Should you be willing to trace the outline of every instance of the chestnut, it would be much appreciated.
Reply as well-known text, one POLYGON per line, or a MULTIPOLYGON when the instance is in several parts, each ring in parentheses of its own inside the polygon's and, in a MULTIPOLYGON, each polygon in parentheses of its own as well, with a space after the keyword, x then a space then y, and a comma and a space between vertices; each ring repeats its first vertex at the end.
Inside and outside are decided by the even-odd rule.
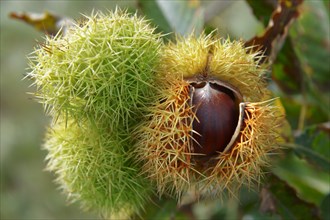
POLYGON ((190 82, 190 103, 195 113, 196 118, 193 122, 193 132, 192 137, 193 145, 192 143, 194 153, 206 155, 212 155, 218 152, 223 152, 234 137, 236 138, 235 131, 238 126, 240 111, 239 105, 242 100, 240 93, 232 86, 218 80, 212 80, 210 81, 190 82))
POLYGON ((266 65, 259 65, 256 61, 261 59, 262 53, 251 53, 241 41, 219 40, 203 35, 197 39, 193 36, 183 39, 178 39, 178 43, 167 46, 163 51, 160 67, 156 69, 159 77, 156 82, 159 90, 156 94, 154 103, 148 107, 146 120, 137 128, 135 152, 141 163, 143 172, 147 174, 151 180, 156 182, 159 195, 168 194, 180 199, 184 196, 192 193, 199 198, 218 197, 222 199, 227 196, 236 198, 243 184, 250 188, 259 183, 263 174, 263 167, 270 165, 270 155, 280 149, 279 144, 281 140, 279 136, 282 120, 281 112, 272 99, 265 82, 265 74, 268 70, 266 65))

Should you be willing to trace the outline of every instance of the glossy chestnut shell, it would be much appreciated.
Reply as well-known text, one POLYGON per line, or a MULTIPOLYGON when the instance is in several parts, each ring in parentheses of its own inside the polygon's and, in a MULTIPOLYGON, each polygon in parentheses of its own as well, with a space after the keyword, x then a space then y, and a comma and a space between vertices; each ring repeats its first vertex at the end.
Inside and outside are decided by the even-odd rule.
POLYGON ((197 118, 193 122, 193 152, 195 153, 207 155, 212 155, 218 152, 223 152, 232 139, 239 121, 239 104, 242 100, 240 93, 233 87, 222 82, 213 80, 214 81, 190 82, 190 93, 191 105, 192 105, 197 118))

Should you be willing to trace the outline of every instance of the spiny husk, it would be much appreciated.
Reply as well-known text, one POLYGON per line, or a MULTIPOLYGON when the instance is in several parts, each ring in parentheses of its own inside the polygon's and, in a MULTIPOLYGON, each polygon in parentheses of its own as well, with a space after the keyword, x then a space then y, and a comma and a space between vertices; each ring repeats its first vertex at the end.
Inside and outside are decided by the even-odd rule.
POLYGON ((214 43, 212 49, 212 57, 209 63, 209 75, 213 75, 222 81, 230 84, 238 89, 241 93, 245 102, 258 102, 268 98, 268 91, 266 88, 265 77, 265 73, 267 70, 267 66, 261 66, 258 64, 260 59, 262 58, 262 54, 259 52, 250 53, 244 46, 243 41, 232 41, 228 40, 219 40, 214 43))
POLYGON ((117 217, 127 217, 137 213, 141 212, 152 191, 151 185, 144 177, 139 174, 139 168, 135 166, 131 155, 126 153, 125 148, 129 143, 121 138, 121 134, 100 132, 96 127, 87 120, 77 123, 73 120, 66 121, 65 119, 59 118, 56 124, 48 129, 44 146, 48 153, 46 158, 47 162, 47 170, 54 172, 56 175, 56 181, 71 202, 79 201, 83 209, 98 211, 103 216, 108 218, 117 217))
POLYGON ((162 62, 160 63, 159 72, 168 76, 176 77, 178 79, 187 78, 204 72, 206 67, 208 64, 208 59, 211 47, 216 41, 212 39, 210 35, 197 38, 193 35, 186 38, 177 37, 177 42, 169 42, 166 46, 162 48, 162 62))
POLYGON ((151 120, 142 125, 137 131, 139 142, 135 148, 139 159, 143 165, 143 169, 151 179, 155 180, 160 194, 162 194, 168 190, 174 194, 181 193, 181 189, 190 183, 192 177, 193 179, 192 170, 191 151, 192 125, 194 114, 189 104, 189 84, 181 80, 177 80, 173 77, 160 79, 162 82, 159 97, 157 104, 149 109, 150 113, 147 117, 151 118, 151 120))
POLYGON ((150 108, 149 120, 142 124, 139 129, 140 139, 136 147, 138 157, 142 162, 144 172, 157 183, 159 194, 168 193, 178 198, 186 192, 192 190, 198 194, 222 197, 226 190, 230 196, 236 196, 238 189, 243 185, 251 186, 259 183, 262 175, 262 168, 268 164, 270 154, 278 148, 276 136, 276 129, 280 123, 278 109, 273 106, 272 102, 263 102, 269 99, 269 93, 265 86, 264 75, 267 67, 256 65, 262 54, 256 53, 251 55, 241 42, 226 40, 214 40, 210 37, 203 35, 199 38, 189 37, 185 39, 181 39, 175 44, 170 44, 163 49, 162 60, 158 71, 160 82, 159 92, 160 96, 159 101, 150 108), (211 158, 204 158, 192 153, 192 136, 193 132, 192 121, 197 119, 190 103, 189 84, 187 79, 192 78, 197 79, 203 75, 225 82, 238 89, 246 103, 242 128, 237 140, 227 153, 219 153, 211 158))
POLYGON ((179 38, 177 43, 171 43, 164 48, 162 54, 162 61, 160 65, 160 72, 163 72, 164 74, 176 76, 178 79, 195 77, 199 75, 207 74, 209 76, 214 77, 235 87, 241 92, 244 97, 245 101, 256 102, 262 100, 267 93, 264 74, 268 66, 258 66, 258 60, 262 58, 262 54, 259 52, 250 53, 244 46, 243 42, 239 41, 231 41, 228 39, 215 40, 209 35, 196 38, 192 35, 185 39, 179 38))
POLYGON ((139 18, 136 14, 132 15, 118 9, 118 10, 104 14, 100 12, 87 16, 82 21, 75 24, 66 31, 64 35, 59 34, 54 37, 47 36, 45 43, 36 48, 30 57, 30 64, 31 72, 28 73, 28 77, 33 79, 37 88, 35 95, 44 106, 48 114, 56 120, 60 115, 68 114, 78 120, 88 117, 93 121, 99 121, 108 120, 109 126, 116 130, 120 126, 127 128, 131 126, 130 122, 141 116, 140 108, 145 106, 153 92, 154 67, 158 64, 159 48, 162 44, 161 35, 154 33, 155 28, 151 27, 146 20, 139 18))
POLYGON ((45 141, 45 147, 48 151, 47 159, 48 163, 47 169, 55 173, 60 186, 67 194, 71 201, 80 201, 83 207, 98 211, 104 216, 126 217, 141 210, 151 191, 149 181, 138 174, 139 165, 132 160, 132 148, 134 144, 131 133, 141 120, 144 120, 144 111, 153 99, 156 88, 154 82, 156 76, 154 70, 159 62, 159 49, 162 44, 161 35, 154 33, 154 29, 146 20, 117 9, 116 11, 105 14, 99 12, 88 16, 68 29, 63 36, 59 34, 54 37, 46 37, 46 42, 38 46, 30 57, 30 71, 27 77, 32 78, 37 88, 36 96, 53 120, 45 141))

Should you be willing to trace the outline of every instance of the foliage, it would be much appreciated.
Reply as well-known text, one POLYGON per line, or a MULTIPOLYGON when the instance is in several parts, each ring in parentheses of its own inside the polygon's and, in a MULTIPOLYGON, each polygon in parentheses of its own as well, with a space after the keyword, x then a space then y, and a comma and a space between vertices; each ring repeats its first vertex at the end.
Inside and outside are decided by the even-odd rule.
MULTIPOLYGON (((194 203, 192 197, 181 206, 177 206, 175 201, 170 199, 154 199, 157 204, 151 203, 147 207, 146 212, 142 217, 146 219, 157 217, 167 219, 175 218, 186 219, 196 218, 213 219, 235 219, 239 218, 266 219, 329 219, 330 177, 330 160, 329 113, 330 105, 329 94, 330 64, 329 13, 327 1, 305 1, 300 10, 300 15, 296 22, 292 25, 285 42, 272 67, 272 71, 269 75, 269 87, 275 95, 280 97, 281 103, 285 110, 289 128, 285 131, 286 145, 287 149, 278 161, 274 162, 274 167, 263 182, 260 192, 250 192, 245 189, 241 191, 240 202, 233 200, 229 200, 224 203, 217 200, 194 203)), ((158 27, 157 31, 164 33, 173 32, 187 35, 194 29, 197 36, 205 28, 211 32, 214 28, 211 19, 216 20, 218 15, 212 12, 226 10, 227 6, 199 1, 150 1, 140 0, 136 6, 140 13, 158 27), (212 15, 212 18, 205 19, 204 15, 212 15), (212 8, 207 4, 212 4, 212 8)), ((247 1, 248 5, 253 12, 255 18, 259 19, 262 24, 266 25, 274 8, 270 1, 247 1), (267 10, 263 10, 266 6, 267 10)), ((170 40, 174 35, 166 35, 170 40)))

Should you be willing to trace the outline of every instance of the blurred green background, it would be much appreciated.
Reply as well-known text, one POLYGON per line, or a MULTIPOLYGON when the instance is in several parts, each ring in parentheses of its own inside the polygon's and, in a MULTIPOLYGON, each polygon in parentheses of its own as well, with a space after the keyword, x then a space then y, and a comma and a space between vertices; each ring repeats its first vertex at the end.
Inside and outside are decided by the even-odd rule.
MULTIPOLYGON (((27 93, 34 90, 29 80, 22 80, 27 67, 27 56, 36 44, 43 41, 43 34, 22 22, 8 18, 11 12, 32 12, 41 13, 48 11, 56 15, 78 19, 83 14, 90 14, 92 10, 102 10, 113 9, 117 6, 133 11, 137 10, 158 26, 159 31, 186 34, 194 27, 198 32, 205 28, 208 32, 217 29, 220 36, 247 40, 263 31, 273 10, 269 1, 180 1, 108 1, 1 1, 0 27, 1 43, 1 107, 1 155, 0 159, 1 169, 1 194, 0 219, 92 219, 99 218, 95 213, 85 213, 79 209, 79 204, 68 205, 65 197, 53 182, 54 176, 50 173, 44 171, 46 152, 41 149, 45 127, 49 120, 44 114, 42 106, 34 101, 27 93)), ((281 99, 286 111, 289 124, 286 134, 290 143, 286 155, 272 171, 273 175, 265 183, 263 194, 242 191, 242 200, 240 204, 235 201, 228 201, 224 204, 219 201, 207 202, 193 205, 188 212, 183 211, 173 212, 175 206, 173 201, 162 202, 160 207, 147 208, 146 218, 154 217, 168 219, 174 216, 188 220, 191 213, 198 219, 289 219, 330 218, 328 209, 330 188, 329 183, 330 179, 329 110, 330 103, 329 92, 330 72, 329 1, 325 0, 305 1, 301 17, 293 26, 286 42, 274 65, 269 87, 281 99), (271 195, 272 200, 263 206, 265 192, 271 195), (275 211, 269 208, 272 201, 277 205, 275 211)))

